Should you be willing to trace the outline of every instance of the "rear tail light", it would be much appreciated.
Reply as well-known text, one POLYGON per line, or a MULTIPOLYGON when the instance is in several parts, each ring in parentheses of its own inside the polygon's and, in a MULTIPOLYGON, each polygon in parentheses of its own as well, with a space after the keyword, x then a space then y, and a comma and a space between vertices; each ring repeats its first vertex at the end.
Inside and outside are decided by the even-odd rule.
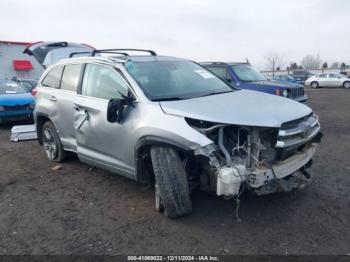
POLYGON ((33 88, 31 92, 32 96, 34 96, 34 98, 37 94, 37 89, 35 88, 33 88))
POLYGON ((281 94, 281 90, 277 89, 276 88, 275 93, 276 95, 280 96, 281 94))

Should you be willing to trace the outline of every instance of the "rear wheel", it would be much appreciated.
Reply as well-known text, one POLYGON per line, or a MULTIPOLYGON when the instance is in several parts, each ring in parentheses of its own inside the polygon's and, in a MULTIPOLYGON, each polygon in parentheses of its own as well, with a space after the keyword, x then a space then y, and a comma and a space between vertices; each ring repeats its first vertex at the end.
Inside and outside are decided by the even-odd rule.
POLYGON ((42 131, 42 139, 45 152, 47 156, 50 161, 58 162, 62 162, 65 158, 66 157, 66 153, 63 148, 63 146, 55 128, 52 122, 48 121, 43 124, 42 131))
POLYGON ((346 81, 343 83, 343 87, 349 89, 350 87, 350 81, 346 81))
POLYGON ((156 187, 156 209, 160 209, 164 208, 164 213, 167 217, 174 218, 182 216, 192 212, 192 204, 191 202, 187 176, 180 157, 176 150, 170 147, 155 146, 151 148, 151 155, 156 187), (157 193, 159 197, 157 198, 157 193))
POLYGON ((319 86, 318 82, 315 81, 310 84, 311 88, 318 88, 319 86))

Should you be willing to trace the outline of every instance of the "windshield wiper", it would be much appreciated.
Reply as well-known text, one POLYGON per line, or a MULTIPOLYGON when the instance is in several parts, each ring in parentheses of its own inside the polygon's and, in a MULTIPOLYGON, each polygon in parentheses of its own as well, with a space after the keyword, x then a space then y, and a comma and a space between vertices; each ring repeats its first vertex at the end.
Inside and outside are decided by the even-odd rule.
POLYGON ((163 101, 172 101, 183 100, 187 98, 177 97, 165 97, 163 98, 158 98, 151 100, 154 101, 158 101, 156 102, 163 101))
POLYGON ((213 92, 209 93, 199 96, 200 97, 211 96, 212 95, 221 94, 225 93, 234 92, 233 90, 226 90, 228 91, 213 92))

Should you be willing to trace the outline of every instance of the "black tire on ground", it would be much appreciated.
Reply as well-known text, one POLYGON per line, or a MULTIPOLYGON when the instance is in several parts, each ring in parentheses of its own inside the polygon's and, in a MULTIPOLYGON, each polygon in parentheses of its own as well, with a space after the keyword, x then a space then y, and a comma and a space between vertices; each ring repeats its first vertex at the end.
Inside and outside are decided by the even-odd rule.
POLYGON ((343 83, 343 87, 348 89, 349 87, 350 89, 350 81, 346 81, 343 83))
POLYGON ((161 201, 164 208, 164 214, 170 218, 176 218, 192 212, 192 206, 187 176, 181 160, 176 150, 170 147, 155 146, 150 149, 153 168, 155 177, 155 181, 159 187, 159 192, 161 201))
POLYGON ((319 87, 319 83, 315 81, 313 81, 312 83, 311 81, 310 87, 313 88, 318 88, 319 87))
POLYGON ((63 148, 63 146, 56 130, 56 129, 51 121, 48 121, 43 124, 42 131, 42 139, 44 146, 45 151, 49 160, 55 162, 61 162, 65 160, 67 153, 63 148), (56 149, 55 150, 50 152, 53 152, 50 154, 46 147, 50 146, 49 145, 48 137, 46 137, 48 133, 50 134, 52 138, 50 142, 51 147, 56 149))

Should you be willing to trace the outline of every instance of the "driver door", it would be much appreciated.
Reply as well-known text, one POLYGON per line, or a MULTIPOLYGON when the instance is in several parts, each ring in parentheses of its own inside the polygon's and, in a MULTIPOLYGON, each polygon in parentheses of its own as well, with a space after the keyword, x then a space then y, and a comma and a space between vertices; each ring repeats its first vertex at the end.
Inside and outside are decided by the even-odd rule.
POLYGON ((130 178, 134 178, 135 170, 131 161, 134 147, 128 142, 130 137, 133 123, 129 120, 132 119, 133 108, 127 107, 125 113, 129 115, 122 122, 116 123, 111 123, 107 121, 107 110, 109 99, 122 99, 120 92, 126 96, 129 91, 129 86, 119 73, 113 68, 109 66, 98 64, 86 64, 82 81, 80 93, 77 97, 74 107, 74 126, 76 134, 77 152, 79 159, 83 162, 108 170, 112 172, 119 173, 130 178))

